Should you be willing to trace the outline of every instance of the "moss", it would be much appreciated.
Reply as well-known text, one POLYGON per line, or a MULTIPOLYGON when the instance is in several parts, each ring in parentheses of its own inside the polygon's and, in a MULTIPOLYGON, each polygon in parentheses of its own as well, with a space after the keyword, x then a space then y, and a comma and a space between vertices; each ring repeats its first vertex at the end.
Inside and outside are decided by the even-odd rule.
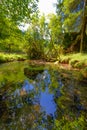
POLYGON ((87 67, 83 69, 82 69, 81 73, 84 78, 87 78, 87 67))

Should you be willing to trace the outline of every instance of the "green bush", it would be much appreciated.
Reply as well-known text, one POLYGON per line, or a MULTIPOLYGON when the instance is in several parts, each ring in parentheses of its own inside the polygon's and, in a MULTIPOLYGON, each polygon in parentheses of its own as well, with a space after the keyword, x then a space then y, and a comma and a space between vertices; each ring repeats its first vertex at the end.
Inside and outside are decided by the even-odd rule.
POLYGON ((27 51, 27 53, 30 59, 43 59, 44 55, 44 50, 42 45, 38 42, 36 43, 31 43, 28 48, 27 51))

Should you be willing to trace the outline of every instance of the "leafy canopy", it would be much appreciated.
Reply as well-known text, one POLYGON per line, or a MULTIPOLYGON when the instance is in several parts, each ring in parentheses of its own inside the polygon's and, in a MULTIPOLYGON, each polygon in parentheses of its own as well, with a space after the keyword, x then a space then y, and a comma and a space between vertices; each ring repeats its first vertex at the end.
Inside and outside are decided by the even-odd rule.
POLYGON ((4 17, 7 17, 13 20, 14 21, 18 22, 21 21, 21 22, 26 20, 32 18, 32 17, 35 11, 36 13, 37 9, 37 6, 38 0, 1 0, 0 3, 0 14, 3 14, 4 17))

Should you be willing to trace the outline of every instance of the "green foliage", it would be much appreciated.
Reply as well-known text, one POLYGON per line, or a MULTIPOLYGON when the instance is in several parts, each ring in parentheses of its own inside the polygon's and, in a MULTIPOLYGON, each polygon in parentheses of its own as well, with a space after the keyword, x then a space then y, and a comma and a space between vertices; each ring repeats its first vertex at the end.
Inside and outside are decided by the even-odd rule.
POLYGON ((0 50, 3 51, 13 52, 11 51, 16 52, 22 51, 21 50, 22 45, 23 47, 24 41, 22 32, 18 29, 17 25, 14 24, 16 23, 13 23, 10 19, 6 18, 2 18, 0 22, 0 31, 1 29, 0 34, 0 50))
POLYGON ((86 13, 86 6, 87 2, 84 0, 85 1, 79 0, 78 1, 74 0, 69 1, 67 0, 57 0, 56 9, 56 10, 58 17, 61 17, 60 23, 61 21, 62 25, 63 26, 60 26, 61 29, 59 30, 63 30, 62 31, 61 35, 64 34, 64 37, 60 39, 62 40, 60 41, 63 41, 64 48, 66 49, 72 45, 74 46, 75 46, 75 47, 75 51, 81 51, 79 52, 83 51, 81 50, 86 51, 86 43, 85 38, 86 40, 87 35, 85 36, 86 30, 86 23, 87 25, 86 18, 87 20, 86 13), (76 34, 75 39, 72 40, 72 34, 70 37, 70 33, 74 32, 72 33, 77 32, 78 34, 78 31, 80 35, 80 39, 76 38, 78 37, 76 34), (77 45, 78 43, 78 46, 76 46, 74 45, 77 45), (68 35, 65 34, 67 33, 68 35))
MULTIPOLYGON (((81 34, 77 32, 80 32, 81 28, 82 20, 82 11, 84 2, 83 2, 80 0, 79 1, 71 0, 70 2, 67 0, 58 0, 56 6, 56 14, 50 14, 49 17, 49 21, 50 19, 48 26, 49 30, 50 44, 52 47, 53 49, 54 47, 55 43, 56 44, 60 45, 59 44, 63 46, 65 50, 66 49, 72 46, 72 44, 77 43, 75 42, 78 34, 81 34)), ((80 46, 81 36, 79 42, 77 42, 80 45, 76 46, 76 50, 74 51, 76 51, 80 50, 80 46)))
POLYGON ((45 35, 44 41, 45 39, 45 45, 44 43, 45 47, 45 50, 44 48, 46 57, 47 60, 56 60, 56 59, 59 55, 59 49, 58 49, 60 45, 62 42, 61 38, 62 38, 61 32, 62 34, 62 29, 61 28, 62 24, 60 18, 61 20, 60 16, 58 16, 55 14, 49 14, 48 16, 49 22, 48 23, 44 23, 46 24, 45 27, 45 33, 44 37, 45 35))
POLYGON ((81 0, 77 1, 73 0, 71 0, 69 3, 68 0, 64 0, 63 3, 63 9, 62 10, 65 16, 64 21, 64 27, 67 33, 68 30, 68 32, 73 31, 77 30, 75 31, 77 31, 81 29, 81 25, 80 27, 82 20, 81 22, 81 18, 82 8, 83 4, 81 0))
POLYGON ((27 53, 30 59, 41 59, 45 57, 43 57, 44 53, 43 48, 37 40, 36 42, 34 42, 30 43, 29 47, 27 51, 27 53))
POLYGON ((45 17, 43 16, 39 19, 37 15, 33 18, 35 19, 32 19, 32 22, 27 31, 25 34, 26 45, 25 46, 26 50, 25 50, 27 53, 30 59, 41 59, 42 58, 43 60, 44 56, 44 50, 46 43, 45 37, 46 33, 45 30, 46 32, 45 25, 46 27, 45 21, 45 17))
POLYGON ((34 19, 34 12, 36 15, 37 10, 37 6, 38 0, 19 0, 21 1, 15 0, 16 1, 12 0, 3 0, 5 1, 0 1, 0 14, 1 12, 0 19, 0 51, 11 52, 15 52, 20 53, 18 52, 22 52, 26 51, 24 49, 26 42, 24 38, 24 34, 19 30, 18 25, 20 25, 21 22, 31 22, 29 21, 31 18, 34 19))
POLYGON ((84 66, 84 62, 82 61, 80 61, 73 59, 71 60, 69 61, 71 62, 69 62, 71 66, 75 68, 79 68, 79 69, 83 67, 84 66))
POLYGON ((47 40, 44 38, 47 38, 47 30, 48 28, 47 27, 46 18, 43 14, 42 17, 41 15, 38 22, 40 31, 40 36, 42 40, 47 40))
POLYGON ((16 53, 12 54, 4 53, 0 53, 0 63, 2 63, 14 61, 21 61, 27 59, 27 56, 24 54, 14 54, 16 53))
POLYGON ((62 56, 60 56, 61 58, 60 57, 61 61, 60 62, 64 63, 68 63, 73 67, 79 68, 83 68, 84 65, 84 68, 87 64, 87 54, 76 53, 76 54, 60 55, 62 56))
MULTIPOLYGON (((69 48, 75 41, 76 38, 81 29, 82 22, 83 8, 84 1, 78 0, 79 1, 71 0, 72 1, 64 0, 57 0, 56 7, 56 14, 49 14, 46 18, 45 15, 40 16, 38 10, 38 0, 6 0, 2 1, 2 0, 0 2, 0 14, 1 12, 0 19, 0 51, 17 52, 23 52, 27 53, 30 59, 39 59, 44 58, 48 60, 52 59, 56 59, 60 57, 58 56, 63 53, 65 49, 69 48), (28 23, 29 27, 27 31, 23 33, 23 32, 20 31, 18 27, 21 23, 28 23)), ((84 40, 86 44, 87 40, 86 36, 84 40)), ((85 43, 84 45, 85 51, 87 48, 85 43)), ((75 66, 81 66, 80 64, 76 64, 75 66)), ((78 41, 79 46, 80 48, 80 44, 78 41)), ((78 49, 75 50, 78 51, 78 49)))
POLYGON ((50 32, 50 36, 51 42, 58 44, 60 42, 60 38, 62 43, 62 38, 61 40, 62 34, 62 30, 63 32, 62 27, 61 16, 58 16, 54 14, 50 14, 49 17, 50 22, 49 23, 48 27, 50 32))
POLYGON ((63 41, 62 45, 63 43, 64 49, 65 49, 69 48, 72 44, 73 43, 74 43, 78 34, 77 32, 70 32, 72 33, 66 32, 68 33, 64 33, 64 37, 63 41))
POLYGON ((4 17, 7 17, 18 23, 19 21, 22 22, 26 20, 31 18, 31 14, 32 14, 37 11, 37 6, 38 0, 18 0, 20 1, 16 0, 6 0, 2 1, 2 0, 0 2, 0 13, 4 15, 4 17))
POLYGON ((26 51, 30 59, 38 59, 43 57, 44 52, 43 48, 44 50, 43 45, 40 40, 39 38, 38 40, 38 32, 34 32, 34 31, 35 30, 32 30, 33 32, 29 32, 33 34, 30 34, 28 32, 27 37, 27 42, 26 49, 27 47, 26 51))
POLYGON ((55 126, 53 130, 85 130, 86 128, 86 124, 84 120, 84 116, 79 117, 79 118, 72 121, 68 120, 67 117, 68 116, 64 117, 60 120, 55 120, 55 126))

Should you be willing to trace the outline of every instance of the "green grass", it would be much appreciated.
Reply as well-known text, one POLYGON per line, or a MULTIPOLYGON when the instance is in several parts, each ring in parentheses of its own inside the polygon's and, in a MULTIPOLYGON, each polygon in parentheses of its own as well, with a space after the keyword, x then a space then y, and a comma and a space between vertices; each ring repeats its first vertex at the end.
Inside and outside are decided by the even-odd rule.
MULTIPOLYGON (((82 81, 82 80, 86 81, 83 79, 87 79, 87 54, 85 53, 86 54, 77 53, 75 54, 61 55, 60 58, 60 63, 63 63, 68 64, 73 68, 81 69, 80 70, 78 79, 82 81)), ((66 67, 66 69, 67 69, 67 68, 66 67)))
POLYGON ((12 53, 14 54, 1 52, 0 55, 0 63, 3 63, 15 61, 21 61, 27 59, 27 56, 24 54, 20 54, 12 53))
POLYGON ((78 68, 82 68, 83 66, 87 66, 87 54, 75 53, 77 54, 75 54, 61 55, 60 58, 61 59, 60 62, 63 63, 68 63, 73 67, 78 68))

